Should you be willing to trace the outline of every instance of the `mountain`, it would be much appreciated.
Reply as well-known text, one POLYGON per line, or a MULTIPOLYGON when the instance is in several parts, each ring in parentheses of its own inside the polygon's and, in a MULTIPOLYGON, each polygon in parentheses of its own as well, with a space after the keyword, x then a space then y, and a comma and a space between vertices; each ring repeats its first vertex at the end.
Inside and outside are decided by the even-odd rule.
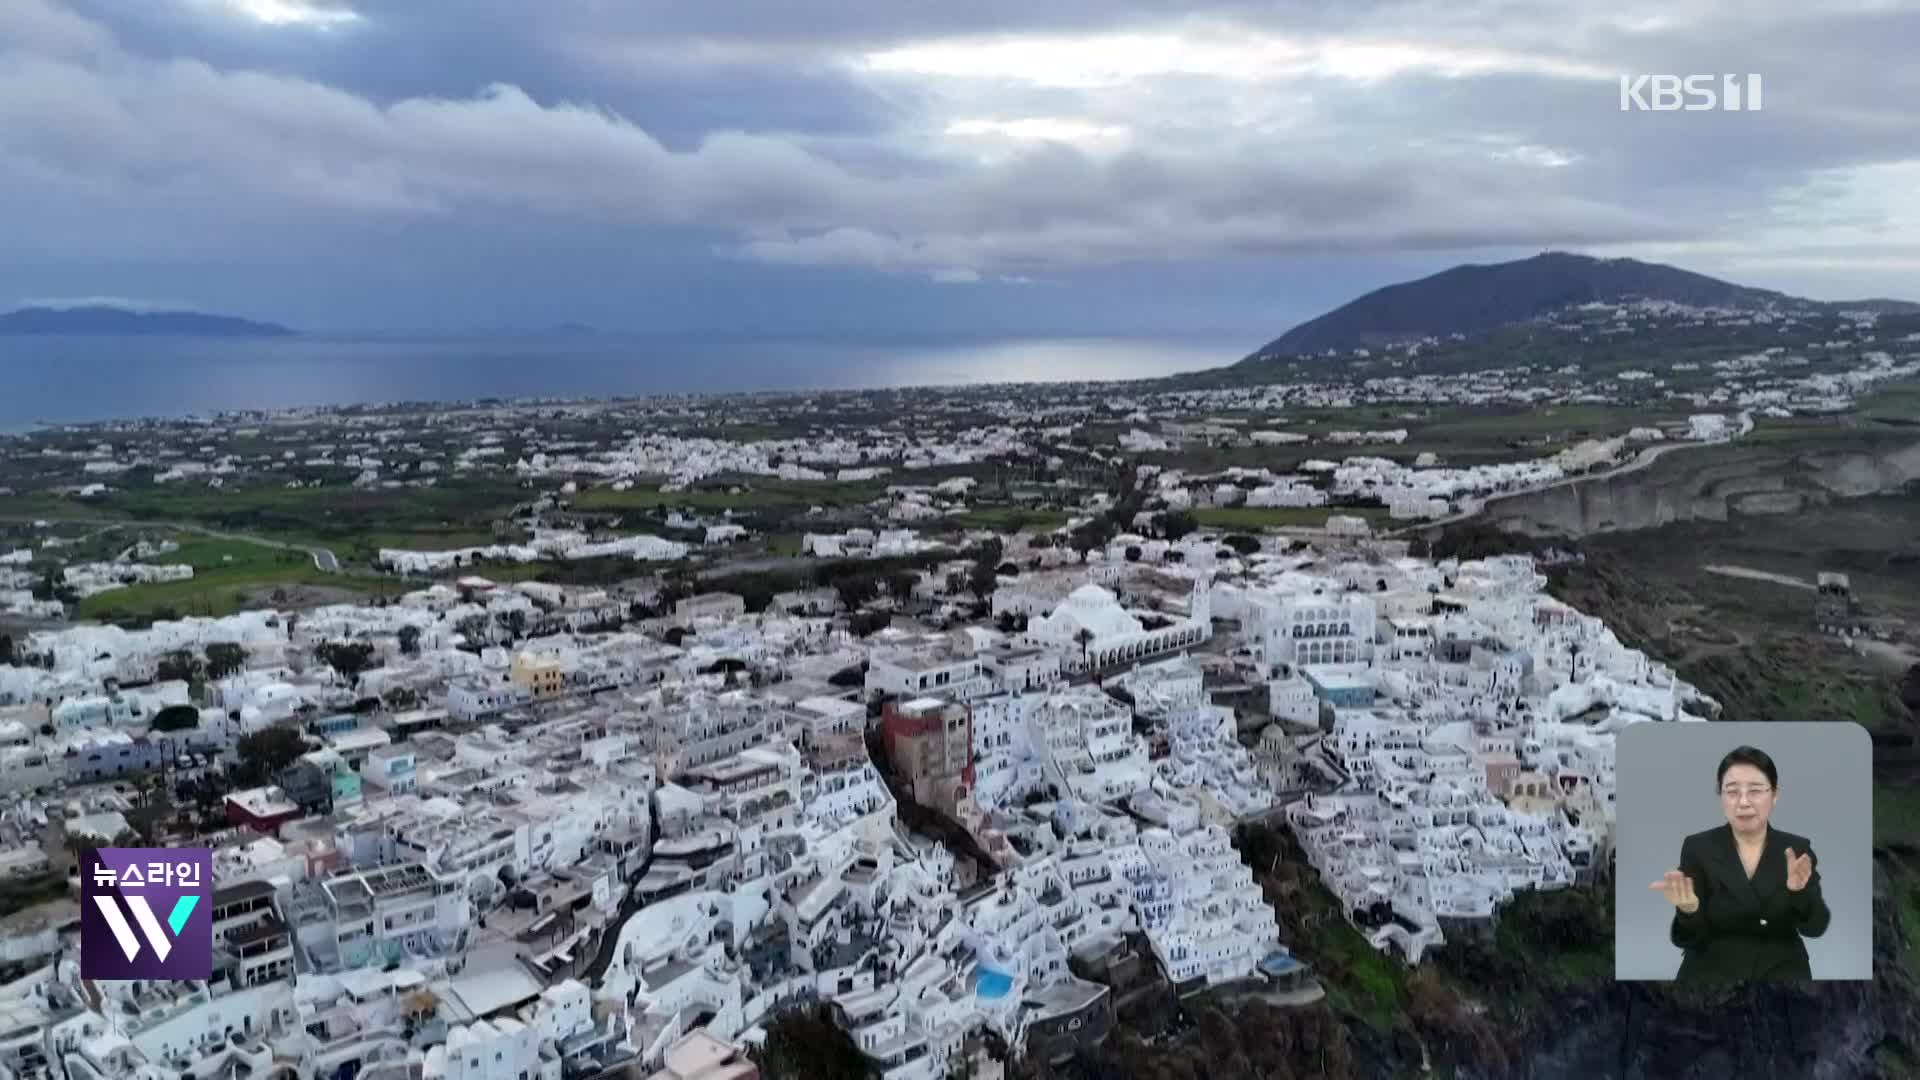
POLYGON ((1636 298, 1676 302, 1692 306, 1758 309, 1785 307, 1815 310, 1916 310, 1916 304, 1881 300, 1829 304, 1791 297, 1774 291, 1746 287, 1671 266, 1626 259, 1603 259, 1562 252, 1548 252, 1523 260, 1483 265, 1461 265, 1418 280, 1383 287, 1296 327, 1262 347, 1242 363, 1252 363, 1264 357, 1305 355, 1331 349, 1345 351, 1456 333, 1471 334, 1533 319, 1576 304, 1636 298))
POLYGON ((83 335, 237 337, 280 337, 292 335, 296 332, 284 326, 224 316, 182 311, 144 312, 109 306, 81 306, 68 308, 26 307, 0 316, 0 335, 83 335))
POLYGON ((1870 311, 1880 315, 1909 315, 1920 314, 1920 302, 1883 298, 1870 298, 1867 299, 1827 305, 1837 310, 1860 311, 1870 311))

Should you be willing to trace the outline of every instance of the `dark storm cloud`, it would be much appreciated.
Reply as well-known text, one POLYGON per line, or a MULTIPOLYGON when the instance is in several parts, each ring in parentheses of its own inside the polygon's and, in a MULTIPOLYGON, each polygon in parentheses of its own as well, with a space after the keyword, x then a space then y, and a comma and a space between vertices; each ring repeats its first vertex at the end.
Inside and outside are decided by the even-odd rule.
POLYGON ((411 98, 468 98, 497 83, 515 86, 544 101, 591 103, 622 115, 669 146, 690 146, 705 132, 721 129, 802 131, 849 134, 874 132, 891 122, 888 105, 835 73, 797 66, 745 65, 722 68, 587 60, 587 29, 567 29, 552 18, 568 12, 528 3, 511 4, 427 2, 376 7, 358 5, 354 24, 322 30, 268 25, 239 17, 211 2, 196 7, 173 0, 91 0, 76 7, 110 24, 123 50, 155 60, 190 55, 222 69, 256 68, 340 88, 384 106, 411 98))
MULTIPOLYGON (((1900 44, 1920 38, 1920 13, 1909 7, 1645 3, 1584 10, 1543 3, 1266 4, 1072 0, 1061 3, 730 3, 461 0, 0 0, 0 183, 24 277, 41 268, 68 294, 149 294, 137 265, 300 264, 310 280, 281 287, 309 311, 376 311, 355 260, 416 268, 390 281, 447 309, 450 288, 436 276, 513 278, 529 310, 577 310, 547 276, 511 272, 534 251, 577 274, 653 281, 660 266, 711 264, 712 279, 767 283, 826 266, 836 287, 898 272, 924 283, 1095 276, 1090 267, 1195 265, 1333 253, 1422 258, 1547 247, 1663 245, 1724 253, 1771 243, 1781 264, 1831 265, 1849 242, 1777 235, 1821 222, 1883 228, 1868 256, 1878 264, 1920 256, 1890 183, 1920 151, 1911 104, 1920 88, 1900 44), (1763 114, 1623 114, 1613 76, 1632 72, 1760 71, 1768 82, 1763 114), (113 282, 79 282, 86 267, 119 268, 113 282), (457 239, 510 232, 518 249, 457 239)), ((1085 290, 1055 290, 1026 302, 1100 308, 1085 290)))

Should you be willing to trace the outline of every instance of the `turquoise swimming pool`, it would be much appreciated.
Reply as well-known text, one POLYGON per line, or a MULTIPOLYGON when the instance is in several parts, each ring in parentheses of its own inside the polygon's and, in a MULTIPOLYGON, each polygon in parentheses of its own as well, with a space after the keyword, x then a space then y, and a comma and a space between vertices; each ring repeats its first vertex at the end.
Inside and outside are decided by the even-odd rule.
POLYGON ((980 998, 988 1000, 997 1000, 1005 997, 1011 990, 1013 982, 1011 975, 992 969, 982 968, 976 971, 974 978, 974 990, 980 998))

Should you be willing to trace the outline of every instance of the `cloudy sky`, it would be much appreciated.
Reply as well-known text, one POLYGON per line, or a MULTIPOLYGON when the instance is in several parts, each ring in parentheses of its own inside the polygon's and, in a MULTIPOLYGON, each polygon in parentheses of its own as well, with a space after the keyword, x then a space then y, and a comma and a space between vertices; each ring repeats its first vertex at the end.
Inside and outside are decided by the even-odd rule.
POLYGON ((1452 265, 1567 249, 1663 259, 1749 283, 1825 298, 1920 294, 1920 4, 1869 0, 1623 0, 1598 5, 1522 0, 530 0, 0 0, 0 304, 98 297, 229 312, 316 329, 530 327, 565 322, 675 334, 918 336, 989 334, 1268 335, 1370 287, 1452 265), (1766 95, 1760 112, 1621 112, 1621 73, 1761 73, 1766 95))

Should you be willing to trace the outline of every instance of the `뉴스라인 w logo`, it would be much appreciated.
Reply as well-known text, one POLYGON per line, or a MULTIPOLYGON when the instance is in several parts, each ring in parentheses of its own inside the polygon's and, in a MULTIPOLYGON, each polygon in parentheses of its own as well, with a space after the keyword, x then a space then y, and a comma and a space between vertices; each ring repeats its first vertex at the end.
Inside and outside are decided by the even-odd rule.
POLYGON ((212 965, 211 850, 204 848, 99 848, 85 852, 81 867, 81 975, 90 979, 209 979, 212 965))

